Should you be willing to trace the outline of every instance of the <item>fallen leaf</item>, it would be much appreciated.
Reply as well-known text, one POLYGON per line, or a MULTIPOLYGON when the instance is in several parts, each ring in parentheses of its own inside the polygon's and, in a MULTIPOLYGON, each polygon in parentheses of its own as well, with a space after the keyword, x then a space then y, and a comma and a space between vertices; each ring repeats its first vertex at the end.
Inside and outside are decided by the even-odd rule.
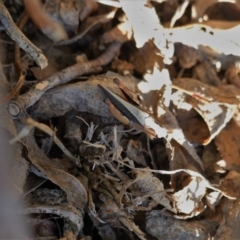
POLYGON ((217 147, 217 148, 221 155, 224 161, 224 165, 223 168, 229 170, 240 170, 240 150, 239 152, 240 146, 239 147, 240 139, 240 129, 238 125, 234 119, 232 119, 227 125, 219 134, 215 139, 215 143, 217 147))

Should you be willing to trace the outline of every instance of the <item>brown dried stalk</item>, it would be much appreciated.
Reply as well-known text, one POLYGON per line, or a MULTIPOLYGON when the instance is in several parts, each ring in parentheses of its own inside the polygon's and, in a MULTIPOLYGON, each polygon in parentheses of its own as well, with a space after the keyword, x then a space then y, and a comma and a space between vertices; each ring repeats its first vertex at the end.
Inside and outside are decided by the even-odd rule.
POLYGON ((42 51, 33 44, 17 27, 13 21, 7 9, 4 5, 2 1, 0 1, 0 19, 8 34, 18 45, 21 48, 30 55, 41 69, 45 68, 48 64, 47 58, 43 55, 42 51))
POLYGON ((31 106, 38 101, 41 96, 48 90, 54 87, 59 85, 64 84, 81 75, 91 72, 93 68, 96 68, 108 64, 116 55, 121 47, 121 43, 112 43, 109 47, 103 54, 94 60, 87 62, 73 65, 69 67, 54 74, 48 78, 43 80, 38 83, 31 89, 26 93, 20 96, 14 101, 9 102, 7 107, 9 114, 13 117, 19 117, 20 113, 21 113, 22 109, 27 108, 31 106))

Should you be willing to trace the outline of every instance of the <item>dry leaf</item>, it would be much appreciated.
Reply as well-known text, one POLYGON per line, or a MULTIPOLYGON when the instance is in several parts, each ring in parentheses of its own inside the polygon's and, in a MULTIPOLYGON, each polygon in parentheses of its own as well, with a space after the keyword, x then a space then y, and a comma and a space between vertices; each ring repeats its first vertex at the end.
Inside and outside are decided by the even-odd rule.
POLYGON ((28 173, 29 164, 26 160, 26 159, 22 157, 22 148, 20 144, 17 144, 17 148, 15 150, 15 154, 12 169, 13 184, 17 187, 17 190, 19 190, 18 194, 21 195, 23 194, 24 190, 24 186, 26 183, 26 179, 28 175, 29 171, 28 173))
POLYGON ((147 194, 153 198, 157 203, 174 212, 175 212, 175 210, 171 205, 169 200, 164 190, 164 187, 162 183, 158 178, 154 177, 150 171, 146 168, 146 169, 139 171, 134 171, 135 178, 133 187, 132 194, 139 196, 147 194))
POLYGON ((213 101, 213 102, 205 103, 200 100, 192 98, 188 101, 198 113, 202 116, 208 127, 210 133, 210 137, 209 138, 204 140, 204 144, 207 144, 219 134, 219 133, 226 125, 232 118, 234 114, 234 106, 230 107, 230 106, 226 107, 226 106, 219 104, 213 101))
POLYGON ((81 210, 77 209, 74 205, 67 203, 66 197, 63 191, 55 189, 51 190, 47 189, 38 189, 28 195, 26 201, 26 205, 22 212, 22 213, 27 214, 41 214, 43 213, 48 214, 52 214, 57 215, 63 218, 65 225, 64 231, 67 231, 69 227, 74 232, 75 238, 83 227, 83 216, 81 210))
POLYGON ((38 147, 32 137, 28 136, 26 139, 26 146, 28 150, 28 156, 32 163, 41 171, 46 174, 47 177, 53 182, 61 188, 67 193, 67 198, 69 202, 70 203, 77 207, 81 209, 84 209, 87 203, 87 195, 86 191, 84 187, 79 180, 72 175, 62 170, 57 169, 54 164, 50 163, 51 162, 45 155, 38 147))
POLYGON ((217 223, 211 220, 203 219, 205 220, 198 220, 184 221, 176 219, 167 212, 166 211, 152 210, 148 215, 146 221, 146 231, 155 237, 160 240, 163 239, 167 240, 180 239, 203 240, 208 239, 210 236, 213 237, 216 231, 217 223))
POLYGON ((240 218, 239 213, 240 197, 239 192, 240 184, 239 186, 240 180, 240 174, 234 171, 231 171, 225 178, 221 184, 221 189, 230 194, 237 197, 237 199, 233 201, 233 200, 224 199, 222 203, 221 202, 223 212, 223 216, 222 221, 219 227, 215 236, 216 239, 239 239, 240 235, 239 228, 239 222, 240 218))
POLYGON ((240 146, 239 147, 240 139, 240 130, 239 126, 236 122, 236 121, 232 119, 227 125, 219 134, 215 139, 215 143, 224 161, 223 169, 232 170, 239 170, 240 168, 240 154, 239 156, 240 150, 239 152, 240 146))
POLYGON ((173 81, 173 88, 176 89, 180 90, 190 95, 203 101, 216 102, 220 104, 220 103, 227 106, 229 105, 233 105, 238 106, 239 102, 239 97, 240 93, 238 89, 224 87, 220 88, 213 87, 194 79, 188 78, 180 78, 182 79, 177 79, 173 81))

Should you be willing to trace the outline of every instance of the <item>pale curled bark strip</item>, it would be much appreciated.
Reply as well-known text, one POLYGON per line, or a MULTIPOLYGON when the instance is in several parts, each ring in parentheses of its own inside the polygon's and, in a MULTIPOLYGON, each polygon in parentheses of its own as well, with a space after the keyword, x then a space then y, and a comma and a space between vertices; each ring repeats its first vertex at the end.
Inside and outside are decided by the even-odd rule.
POLYGON ((76 64, 69 67, 54 74, 48 78, 43 80, 38 83, 31 89, 26 93, 18 97, 15 101, 11 101, 7 106, 9 114, 13 117, 18 117, 22 109, 27 108, 31 106, 38 101, 41 96, 48 90, 54 87, 59 85, 64 84, 81 75, 91 72, 93 68, 96 68, 108 64, 115 56, 118 52, 121 46, 121 43, 112 43, 109 47, 103 54, 94 60, 88 62, 76 64))
POLYGON ((42 51, 33 44, 17 27, 15 23, 13 21, 7 9, 3 3, 4 2, 0 1, 0 19, 8 34, 17 44, 17 45, 30 55, 41 69, 45 68, 48 64, 47 58, 43 55, 42 51))

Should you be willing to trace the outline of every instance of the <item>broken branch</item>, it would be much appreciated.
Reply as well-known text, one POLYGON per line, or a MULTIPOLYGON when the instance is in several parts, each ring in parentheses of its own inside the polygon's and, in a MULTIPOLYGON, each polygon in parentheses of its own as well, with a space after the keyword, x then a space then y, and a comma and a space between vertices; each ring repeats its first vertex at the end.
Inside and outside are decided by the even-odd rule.
POLYGON ((18 45, 21 48, 30 55, 41 69, 45 68, 48 64, 47 58, 43 55, 42 51, 33 44, 17 27, 15 23, 13 21, 7 9, 4 5, 2 1, 0 1, 0 19, 8 34, 18 45))

